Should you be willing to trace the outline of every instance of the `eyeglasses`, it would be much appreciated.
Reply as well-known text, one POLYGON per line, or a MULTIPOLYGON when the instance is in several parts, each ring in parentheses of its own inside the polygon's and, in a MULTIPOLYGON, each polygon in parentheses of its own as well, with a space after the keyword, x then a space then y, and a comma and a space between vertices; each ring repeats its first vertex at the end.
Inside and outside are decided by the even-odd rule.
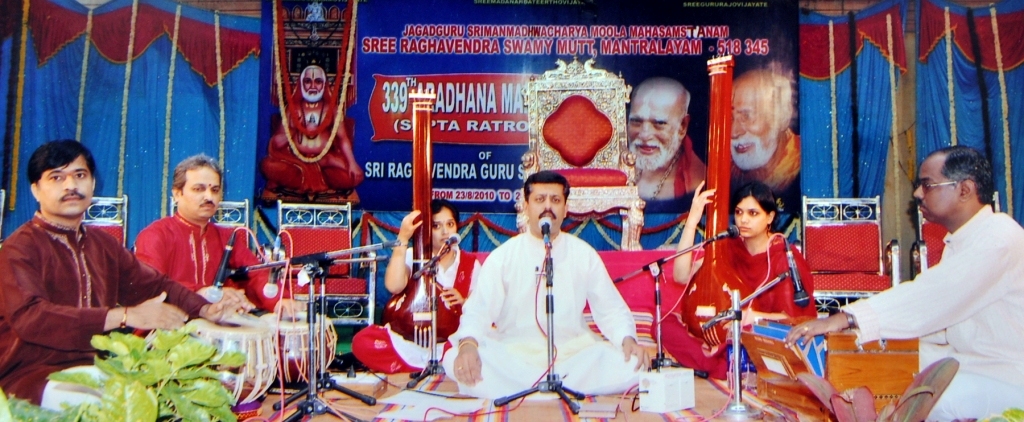
POLYGON ((950 181, 935 183, 925 183, 920 180, 916 180, 913 186, 915 190, 920 187, 926 193, 932 189, 941 186, 954 185, 961 182, 959 181, 950 181))

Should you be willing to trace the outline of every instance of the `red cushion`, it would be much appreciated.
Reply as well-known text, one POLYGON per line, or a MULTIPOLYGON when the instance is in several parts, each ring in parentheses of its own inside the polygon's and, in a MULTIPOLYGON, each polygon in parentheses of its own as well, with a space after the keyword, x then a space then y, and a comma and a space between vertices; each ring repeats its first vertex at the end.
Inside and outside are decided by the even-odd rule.
POLYGON ((123 226, 115 224, 107 224, 91 223, 87 223, 87 226, 91 229, 97 229, 107 233, 111 235, 123 244, 124 242, 124 230, 123 226))
MULTIPOLYGON (((333 295, 362 295, 367 294, 367 281, 363 279, 344 277, 330 277, 326 279, 326 293, 333 295)), ((309 285, 300 287, 296 284, 293 291, 298 294, 304 294, 308 293, 309 285)), ((316 292, 319 293, 319 287, 317 287, 316 292)))
POLYGON ((565 169, 557 170, 557 172, 565 176, 571 187, 596 187, 619 186, 625 186, 627 181, 627 175, 620 170, 610 169, 582 168, 584 169, 565 169))
POLYGON ((592 161, 599 150, 610 142, 612 135, 612 125, 608 117, 604 114, 586 97, 576 95, 566 98, 552 114, 545 121, 542 131, 542 135, 548 145, 558 152, 565 162, 575 167, 583 167, 592 161))
POLYGON ((880 261, 879 226, 873 223, 848 223, 824 226, 806 226, 804 240, 806 261, 813 271, 834 272, 855 272, 878 273, 880 268, 880 261))
MULTIPOLYGON (((336 228, 292 227, 281 231, 289 234, 282 234, 282 245, 285 251, 290 253, 290 258, 314 253, 339 251, 351 248, 350 232, 346 229, 336 228)), ((332 266, 329 274, 333 276, 347 275, 349 270, 349 264, 342 264, 332 266)), ((349 256, 339 256, 338 259, 349 258, 349 256)))
POLYGON ((948 232, 942 225, 933 222, 925 221, 922 225, 922 237, 925 242, 927 249, 927 259, 928 267, 930 268, 938 264, 945 246, 944 239, 948 232))
POLYGON ((877 292, 885 290, 892 287, 892 281, 888 276, 876 274, 860 273, 843 273, 839 274, 815 273, 813 278, 815 291, 858 291, 877 292))

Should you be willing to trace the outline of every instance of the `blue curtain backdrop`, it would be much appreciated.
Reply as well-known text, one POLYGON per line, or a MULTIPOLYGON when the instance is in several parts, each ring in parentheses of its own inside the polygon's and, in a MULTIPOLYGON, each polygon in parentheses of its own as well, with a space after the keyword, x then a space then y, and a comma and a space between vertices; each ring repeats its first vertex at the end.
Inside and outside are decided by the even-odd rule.
MULTIPOLYGON (((169 200, 163 193, 165 112, 171 51, 169 36, 159 36, 132 64, 127 112, 123 180, 123 190, 129 197, 128 245, 133 245, 136 232, 161 216, 161 206, 169 200)), ((7 211, 2 234, 7 235, 31 217, 37 208, 25 174, 26 163, 36 147, 52 139, 75 139, 79 92, 85 36, 78 36, 39 67, 34 46, 35 34, 29 32, 24 78, 22 130, 18 158, 16 208, 7 211)), ((122 96, 126 64, 109 61, 94 48, 90 48, 85 88, 81 142, 90 148, 97 161, 97 196, 117 196, 122 96)), ((232 63, 225 63, 223 86, 225 109, 225 200, 239 200, 252 197, 254 187, 257 96, 258 59, 251 54, 234 69, 226 69, 232 63)), ((217 86, 208 86, 178 51, 173 86, 169 162, 167 179, 168 193, 174 164, 188 156, 202 152, 219 159, 220 123, 217 86)), ((258 20, 231 16, 220 16, 220 27, 259 34, 258 20)), ((213 12, 184 7, 182 15, 213 26, 213 12)), ((116 0, 94 10, 95 15, 133 6, 131 0, 116 0)), ((144 0, 140 2, 174 14, 176 3, 160 0, 144 0)), ((84 16, 88 11, 73 0, 53 0, 58 5, 84 16)), ((0 53, 6 61, 10 56, 11 40, 6 40, 0 53)), ((128 34, 130 22, 125 21, 123 31, 128 34)), ((5 69, 0 75, 6 89, 6 78, 5 69)), ((5 169, 9 179, 11 169, 5 169)))
POLYGON ((1019 222, 1024 216, 1024 185, 1021 181, 1024 171, 1019 163, 1024 162, 1024 149, 1020 145, 1024 115, 1024 72, 1020 65, 1020 58, 1024 52, 1018 29, 1024 16, 1024 0, 1005 0, 992 6, 972 10, 982 64, 983 92, 973 53, 968 56, 965 52, 972 52, 970 28, 967 24, 969 9, 951 2, 936 0, 923 0, 918 15, 917 112, 917 154, 919 162, 933 151, 953 144, 950 102, 955 106, 956 143, 976 148, 988 154, 993 166, 996 188, 999 193, 1002 210, 1009 213, 1019 222), (1006 90, 1005 95, 1000 86, 998 67, 993 66, 997 52, 991 26, 993 10, 997 19, 1001 40, 1000 44, 1006 90), (945 8, 949 10, 953 33, 952 58, 952 99, 949 92, 947 42, 945 36, 945 8), (1004 113, 1002 101, 1008 104, 1008 113, 1004 113), (987 103, 987 115, 983 113, 983 102, 987 103), (1008 122, 1008 138, 1003 122, 1008 122), (985 137, 986 128, 989 134, 987 143, 985 137))
MULTIPOLYGON (((800 16, 801 33, 800 122, 802 141, 802 171, 801 180, 803 194, 812 197, 872 197, 883 193, 891 135, 892 111, 890 96, 890 57, 903 58, 903 26, 906 4, 904 0, 892 0, 882 2, 854 14, 860 37, 855 51, 857 110, 858 120, 853 122, 853 96, 850 56, 836 55, 835 93, 828 76, 829 60, 827 37, 823 43, 824 50, 816 49, 810 52, 804 39, 810 34, 826 34, 829 22, 837 29, 848 29, 848 16, 828 16, 814 12, 803 12, 800 16), (883 51, 887 43, 879 25, 884 25, 886 14, 892 15, 894 44, 893 52, 883 51), (837 132, 837 163, 833 164, 832 130, 837 132), (833 94, 836 102, 836 124, 834 129, 830 113, 833 94), (818 69, 825 69, 825 73, 809 71, 808 64, 818 69), (854 140, 853 125, 857 125, 858 137, 854 140), (834 180, 838 180, 838 191, 834 185, 834 180), (858 147, 855 155, 855 143, 858 147)), ((850 42, 847 31, 842 31, 843 36, 835 36, 834 43, 843 51, 850 42)), ((897 84, 902 71, 897 60, 896 74, 897 84)))

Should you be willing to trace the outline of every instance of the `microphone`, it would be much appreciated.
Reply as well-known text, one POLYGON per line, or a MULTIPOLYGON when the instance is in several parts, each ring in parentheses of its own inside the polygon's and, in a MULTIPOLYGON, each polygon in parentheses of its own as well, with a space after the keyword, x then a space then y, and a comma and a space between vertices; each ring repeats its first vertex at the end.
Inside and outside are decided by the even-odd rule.
POLYGON ((445 246, 450 247, 453 245, 459 244, 461 241, 461 237, 456 233, 452 234, 449 238, 445 240, 444 245, 445 246))
POLYGON ((738 227, 734 225, 730 225, 727 230, 719 233, 714 236, 707 241, 711 242, 731 237, 736 237, 739 235, 739 231, 738 227))
POLYGON ((290 259, 290 263, 297 266, 309 264, 318 264, 322 262, 331 261, 339 257, 359 254, 378 250, 391 247, 397 246, 401 243, 397 240, 385 241, 381 243, 330 252, 319 252, 293 257, 290 259))
POLYGON ((788 264, 794 289, 794 303, 801 307, 806 307, 809 303, 809 298, 807 293, 802 284, 797 266, 796 267, 791 245, 784 239, 788 264))
POLYGON ((234 245, 237 233, 237 231, 233 231, 225 247, 223 256, 214 280, 213 287, 206 292, 206 298, 209 302, 214 303, 219 302, 223 296, 223 287, 225 279, 228 277, 228 264, 234 245))
MULTIPOLYGON (((645 271, 651 271, 652 268, 658 268, 660 272, 660 266, 665 264, 684 254, 689 253, 706 245, 719 240, 730 237, 735 237, 739 235, 739 229, 734 225, 730 225, 727 230, 719 233, 712 237, 706 239, 702 242, 680 250, 669 256, 659 259, 644 266, 640 269, 628 274, 619 277, 613 280, 613 283, 617 283, 633 277, 645 271)), ((657 276, 652 270, 652 275, 657 276)))
POLYGON ((413 279, 419 279, 426 271, 432 271, 437 262, 446 254, 450 251, 451 246, 459 243, 462 240, 458 234, 453 234, 445 240, 441 249, 440 250, 438 255, 434 256, 416 272, 412 276, 413 279))
MULTIPOLYGON (((278 279, 280 277, 281 267, 279 267, 272 270, 267 283, 264 285, 262 293, 267 298, 273 298, 277 297, 279 292, 278 279)), ((283 258, 281 248, 281 238, 279 234, 275 239, 270 258, 271 261, 275 261, 283 258)))
POLYGON ((550 247, 551 243, 550 238, 550 234, 552 222, 551 217, 540 217, 539 224, 543 236, 543 240, 546 247, 550 247))

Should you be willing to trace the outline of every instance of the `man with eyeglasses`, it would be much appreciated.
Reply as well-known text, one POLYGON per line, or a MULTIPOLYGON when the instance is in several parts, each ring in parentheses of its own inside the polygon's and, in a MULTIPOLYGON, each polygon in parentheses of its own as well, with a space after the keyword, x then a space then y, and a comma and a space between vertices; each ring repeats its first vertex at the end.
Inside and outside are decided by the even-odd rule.
POLYGON ((855 329, 860 343, 886 338, 895 339, 920 338, 920 368, 946 357, 953 357, 960 363, 959 371, 932 410, 927 420, 946 420, 983 418, 1024 404, 1024 261, 1024 229, 1007 214, 993 212, 992 201, 994 187, 990 163, 978 150, 955 145, 933 152, 922 162, 914 194, 924 217, 945 227, 949 232, 944 241, 946 245, 940 262, 917 276, 914 281, 901 284, 870 298, 843 307, 841 313, 795 326, 787 337, 788 342, 805 341, 817 335, 849 328, 855 329))

